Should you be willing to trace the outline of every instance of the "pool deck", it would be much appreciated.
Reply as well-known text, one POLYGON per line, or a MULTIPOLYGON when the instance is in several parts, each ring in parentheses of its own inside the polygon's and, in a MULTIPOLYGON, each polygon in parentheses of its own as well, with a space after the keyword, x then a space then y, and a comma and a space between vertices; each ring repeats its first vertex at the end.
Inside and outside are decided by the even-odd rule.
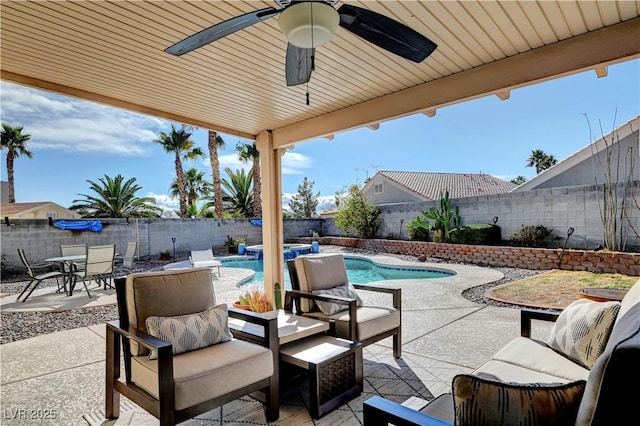
MULTIPOLYGON (((318 420, 311 419, 303 399, 298 395, 283 395, 280 418, 274 425, 303 425, 362 424, 362 402, 375 394, 401 402, 414 395, 429 399, 449 390, 452 378, 457 374, 473 371, 509 341, 519 335, 519 310, 477 304, 462 297, 461 292, 467 288, 502 279, 500 271, 470 265, 438 264, 423 264, 424 266, 451 269, 457 275, 429 280, 399 280, 386 283, 402 287, 402 322, 403 356, 398 361, 392 357, 391 340, 386 339, 364 349, 365 387, 362 395, 318 420)), ((1 365, 0 376, 2 425, 33 424, 33 420, 17 419, 18 410, 41 414, 43 410, 55 410, 56 418, 37 422, 37 424, 94 425, 158 425, 157 421, 123 398, 121 418, 116 422, 106 422, 103 417, 105 371, 105 326, 101 324, 48 334, 0 346, 1 365)), ((261 406, 246 397, 185 423, 190 425, 218 424, 237 421, 244 424, 267 425, 261 406)), ((37 290, 26 303, 15 303, 15 295, 1 299, 2 310, 53 309, 44 307, 55 305, 57 309, 85 306, 86 293, 79 291, 72 297, 52 293, 52 287, 37 290)), ((214 277, 214 286, 218 303, 232 303, 240 291, 236 285, 249 271, 222 267, 222 278, 214 277)), ((404 260, 384 256, 366 256, 390 266, 408 265, 404 260)), ((115 303, 114 290, 108 290, 90 303, 115 303)), ((381 303, 384 296, 361 292, 364 303, 381 303)), ((534 327, 534 337, 545 338, 550 329, 544 324, 534 327)))

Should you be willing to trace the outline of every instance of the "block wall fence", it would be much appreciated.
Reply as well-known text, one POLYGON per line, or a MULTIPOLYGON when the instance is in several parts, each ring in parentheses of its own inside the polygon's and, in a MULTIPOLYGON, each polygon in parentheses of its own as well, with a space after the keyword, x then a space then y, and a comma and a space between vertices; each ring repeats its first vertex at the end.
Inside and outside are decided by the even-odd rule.
MULTIPOLYGON (((600 271, 616 271, 640 275, 638 254, 626 253, 615 254, 593 251, 598 246, 603 244, 603 230, 600 214, 599 202, 602 198, 602 186, 586 186, 545 189, 487 196, 452 199, 452 206, 459 206, 463 224, 478 223, 492 223, 497 216, 503 240, 507 240, 524 225, 543 225, 553 230, 556 237, 553 247, 562 247, 567 241, 567 248, 562 261, 563 268, 571 266, 577 269, 600 271), (566 241, 568 227, 572 227, 576 230, 566 241)), ((24 248, 32 262, 59 255, 59 244, 86 243, 93 245, 116 244, 116 251, 124 253, 128 241, 138 241, 139 259, 157 259, 162 251, 167 251, 173 256, 172 237, 176 238, 175 249, 176 259, 186 259, 192 242, 210 241, 216 254, 224 252, 226 236, 247 238, 247 245, 262 244, 262 228, 252 225, 248 219, 106 219, 101 219, 104 228, 101 233, 64 231, 49 225, 47 220, 11 220, 9 226, 0 221, 0 249, 3 256, 3 264, 9 269, 22 269, 16 248, 24 248)), ((376 240, 333 238, 327 240, 339 245, 356 244, 364 248, 392 252, 448 258, 455 261, 478 263, 496 266, 513 266, 538 269, 549 269, 557 267, 560 252, 555 249, 530 249, 501 246, 478 246, 426 243, 408 241, 407 224, 431 207, 439 207, 438 201, 381 206, 381 227, 376 240)), ((324 237, 343 237, 332 219, 285 219, 284 224, 284 241, 309 241, 313 231, 324 237)), ((631 190, 626 196, 630 223, 640 231, 640 209, 637 204, 640 199, 640 181, 634 181, 631 190)), ((624 220, 628 252, 640 252, 640 241, 624 220)), ((622 186, 617 186, 619 203, 624 198, 622 186)))

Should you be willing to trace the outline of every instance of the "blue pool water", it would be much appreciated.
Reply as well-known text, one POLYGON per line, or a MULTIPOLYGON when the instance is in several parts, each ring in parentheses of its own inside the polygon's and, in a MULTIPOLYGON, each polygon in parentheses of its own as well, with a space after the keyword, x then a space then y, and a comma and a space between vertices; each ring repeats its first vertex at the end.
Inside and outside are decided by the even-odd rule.
MULTIPOLYGON (((345 263, 347 270, 347 275, 351 283, 358 284, 364 284, 372 282, 386 280, 440 278, 455 275, 454 272, 394 267, 380 266, 369 260, 363 259, 345 258, 345 263)), ((242 268, 252 270, 256 273, 252 281, 246 284, 251 284, 264 281, 264 273, 262 260, 252 259, 230 259, 228 260, 221 260, 223 267, 242 268)), ((290 288, 290 281, 288 271, 285 271, 285 288, 290 288)))

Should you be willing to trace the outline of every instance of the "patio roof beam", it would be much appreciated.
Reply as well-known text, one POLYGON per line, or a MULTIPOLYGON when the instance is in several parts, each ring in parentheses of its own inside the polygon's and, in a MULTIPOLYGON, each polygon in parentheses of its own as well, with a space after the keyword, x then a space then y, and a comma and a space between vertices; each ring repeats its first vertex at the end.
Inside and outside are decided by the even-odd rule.
POLYGON ((58 84, 48 81, 22 75, 5 70, 1 70, 0 75, 1 80, 7 81, 61 94, 110 106, 170 120, 178 123, 182 123, 204 129, 211 130, 251 140, 255 140, 257 136, 237 129, 231 128, 214 123, 198 120, 188 117, 130 102, 124 100, 87 91, 73 87, 58 84))
POLYGON ((333 112, 273 130, 274 147, 282 148, 294 143, 319 137, 329 134, 361 127, 374 123, 406 116, 421 111, 466 101, 502 91, 514 89, 600 67, 640 57, 640 18, 635 18, 624 22, 474 68, 333 112))

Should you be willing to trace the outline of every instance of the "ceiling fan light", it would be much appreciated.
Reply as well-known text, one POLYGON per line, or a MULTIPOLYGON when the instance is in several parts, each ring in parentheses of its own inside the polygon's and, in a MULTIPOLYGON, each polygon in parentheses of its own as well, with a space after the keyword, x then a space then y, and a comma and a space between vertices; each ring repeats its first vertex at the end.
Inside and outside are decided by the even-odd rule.
POLYGON ((304 48, 318 47, 331 39, 339 24, 340 18, 336 9, 326 3, 320 2, 303 2, 301 3, 293 4, 282 11, 279 18, 279 26, 289 42, 297 47, 304 48))

